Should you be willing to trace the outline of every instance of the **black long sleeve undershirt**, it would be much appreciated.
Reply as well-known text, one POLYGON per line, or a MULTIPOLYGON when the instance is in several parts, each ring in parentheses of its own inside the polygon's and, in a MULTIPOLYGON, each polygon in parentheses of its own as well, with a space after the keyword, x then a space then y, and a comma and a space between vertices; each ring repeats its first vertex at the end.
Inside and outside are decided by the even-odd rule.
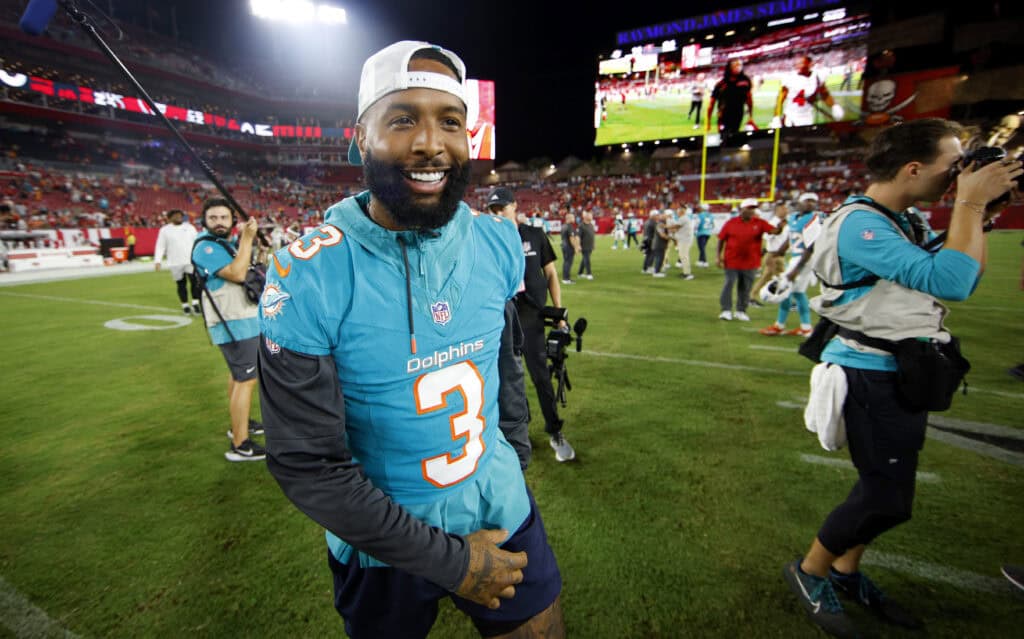
POLYGON ((309 356, 282 348, 272 354, 262 338, 260 344, 260 399, 268 452, 267 465, 288 499, 310 518, 358 550, 399 569, 425 578, 452 592, 461 584, 469 565, 469 546, 463 538, 422 522, 393 501, 367 479, 346 446, 344 399, 332 356, 309 356))

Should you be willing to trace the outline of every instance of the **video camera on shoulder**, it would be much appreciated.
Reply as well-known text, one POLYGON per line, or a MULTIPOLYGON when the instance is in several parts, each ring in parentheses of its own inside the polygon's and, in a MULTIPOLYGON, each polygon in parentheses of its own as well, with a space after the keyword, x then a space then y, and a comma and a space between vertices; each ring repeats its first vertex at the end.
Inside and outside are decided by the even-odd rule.
POLYGON ((557 380, 556 398, 564 407, 566 403, 565 391, 572 389, 564 362, 568 358, 567 348, 575 340, 577 353, 582 351, 582 335, 587 327, 587 320, 581 316, 575 322, 570 333, 567 308, 545 306, 540 310, 545 326, 550 328, 546 340, 546 355, 549 361, 549 369, 553 377, 557 380), (566 323, 565 328, 560 327, 562 322, 566 323))
MULTIPOLYGON (((961 162, 954 169, 954 178, 965 168, 975 164, 975 170, 994 162, 1001 162, 1007 159, 1009 155, 1005 148, 996 146, 982 146, 966 153, 961 162)), ((1007 191, 1003 195, 988 203, 987 208, 1004 204, 1011 198, 1011 192, 1007 191)), ((1024 175, 1015 178, 1017 190, 1024 188, 1024 175)), ((1024 154, 1020 154, 1010 160, 1021 160, 1024 154)))

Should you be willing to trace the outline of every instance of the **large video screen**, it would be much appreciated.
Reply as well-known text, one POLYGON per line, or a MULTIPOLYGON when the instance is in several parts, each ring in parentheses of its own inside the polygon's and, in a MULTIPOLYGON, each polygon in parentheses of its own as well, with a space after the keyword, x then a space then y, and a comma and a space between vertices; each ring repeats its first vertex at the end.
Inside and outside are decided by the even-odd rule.
POLYGON ((811 12, 740 25, 725 35, 710 33, 615 50, 599 61, 594 103, 595 142, 596 146, 698 136, 710 133, 731 133, 859 119, 862 90, 861 78, 866 63, 869 16, 865 11, 834 8, 820 12, 811 12))

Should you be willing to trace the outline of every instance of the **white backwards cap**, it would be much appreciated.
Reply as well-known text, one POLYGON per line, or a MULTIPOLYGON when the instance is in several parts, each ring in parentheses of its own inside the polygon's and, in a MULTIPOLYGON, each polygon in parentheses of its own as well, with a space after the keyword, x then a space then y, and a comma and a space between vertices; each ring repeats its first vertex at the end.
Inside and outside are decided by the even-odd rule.
MULTIPOLYGON (((399 41, 379 51, 366 60, 362 68, 358 96, 357 122, 374 103, 391 93, 416 88, 424 88, 447 92, 457 97, 466 105, 465 77, 466 73, 465 64, 455 53, 430 43, 419 41, 399 41), (423 50, 433 50, 448 59, 457 70, 458 80, 441 73, 408 70, 410 60, 414 54, 423 50)), ((354 136, 348 154, 349 163, 361 166, 362 160, 354 136)))

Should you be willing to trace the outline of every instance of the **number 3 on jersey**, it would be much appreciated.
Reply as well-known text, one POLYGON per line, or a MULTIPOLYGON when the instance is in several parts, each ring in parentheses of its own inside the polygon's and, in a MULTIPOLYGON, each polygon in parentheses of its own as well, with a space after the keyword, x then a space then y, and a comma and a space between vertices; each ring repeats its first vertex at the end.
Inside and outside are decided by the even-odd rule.
POLYGON ((290 244, 288 249, 292 256, 298 259, 307 260, 311 259, 321 248, 333 246, 341 242, 343 235, 336 227, 326 224, 315 230, 316 235, 311 235, 307 238, 309 242, 309 246, 303 246, 303 239, 296 240, 290 244))
POLYGON ((421 460, 424 479, 440 488, 450 487, 472 475, 485 448, 482 436, 485 426, 485 421, 482 415, 483 399, 483 380, 478 370, 471 361, 464 361, 443 369, 426 374, 416 380, 414 390, 418 414, 430 413, 447 407, 447 396, 454 392, 462 393, 465 410, 449 418, 452 440, 456 441, 465 438, 466 442, 460 455, 454 457, 448 453, 421 460))

